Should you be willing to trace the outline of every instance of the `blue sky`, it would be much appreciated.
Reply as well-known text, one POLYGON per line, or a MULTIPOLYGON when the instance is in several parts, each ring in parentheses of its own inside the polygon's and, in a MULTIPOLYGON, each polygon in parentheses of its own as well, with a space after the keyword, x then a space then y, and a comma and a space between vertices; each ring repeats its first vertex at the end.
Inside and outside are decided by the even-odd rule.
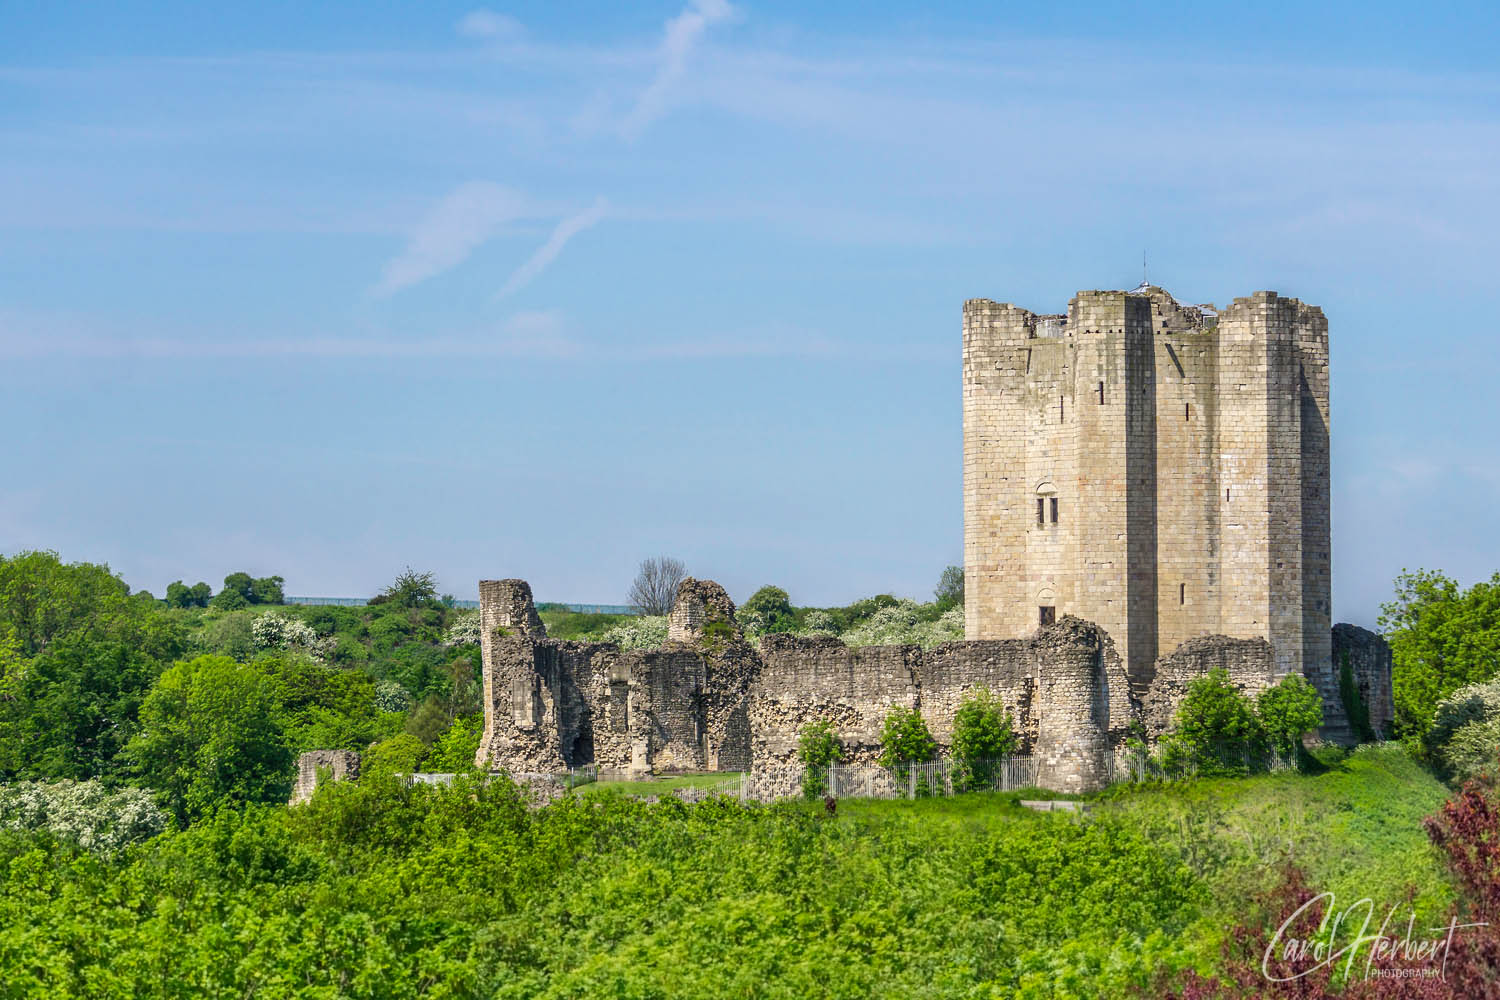
POLYGON ((0 48, 0 342, 12 475, 0 480, 0 551, 39 547, 110 564, 136 586, 280 572, 292 593, 368 595, 407 565, 436 572, 446 591, 472 597, 479 577, 525 576, 541 599, 619 602, 640 557, 666 551, 742 599, 763 582, 784 585, 798 603, 841 603, 879 590, 922 597, 961 554, 959 347, 961 301, 982 296, 1056 312, 1078 288, 1134 286, 1144 248, 1155 280, 1184 300, 1220 302, 1266 287, 1322 305, 1330 319, 1333 359, 1335 617, 1370 625, 1402 566, 1441 568, 1467 582, 1499 569, 1500 446, 1495 431, 1497 261, 1500 257, 1500 86, 1494 5, 1153 5, 958 5, 917 15, 893 5, 695 2, 658 4, 5 5, 0 48))

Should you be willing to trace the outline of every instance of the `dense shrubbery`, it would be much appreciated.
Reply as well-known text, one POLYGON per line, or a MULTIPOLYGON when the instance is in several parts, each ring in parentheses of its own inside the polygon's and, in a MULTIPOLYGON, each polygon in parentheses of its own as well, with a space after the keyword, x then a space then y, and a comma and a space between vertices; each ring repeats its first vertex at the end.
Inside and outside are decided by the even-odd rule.
POLYGON ((964 699, 955 713, 953 727, 952 756, 959 766, 954 785, 959 790, 988 787, 993 779, 993 768, 997 759, 1015 752, 1019 743, 1010 714, 999 700, 985 688, 979 688, 964 699))
POLYGON ((1300 737, 1322 724, 1321 697, 1301 675, 1291 674, 1252 701, 1233 684, 1225 670, 1219 668, 1191 682, 1175 714, 1172 729, 1162 741, 1162 761, 1168 773, 1190 772, 1205 776, 1242 775, 1267 764, 1273 755, 1289 763, 1300 759, 1300 737))
POLYGON ((130 782, 153 790, 179 824, 227 803, 285 800, 295 753, 318 748, 362 750, 407 728, 421 746, 418 763, 429 754, 428 745, 449 736, 433 753, 445 764, 461 758, 466 745, 477 742, 472 719, 479 708, 479 655, 473 643, 441 644, 454 613, 430 596, 427 574, 402 574, 384 604, 373 607, 249 607, 281 600, 281 578, 230 574, 220 599, 197 601, 195 588, 177 588, 174 606, 134 593, 104 566, 63 563, 52 553, 24 553, 0 560, 0 780, 100 779, 112 787, 130 782), (461 718, 462 733, 447 734, 461 718))
POLYGON ((905 764, 926 762, 932 760, 937 752, 937 744, 920 712, 915 709, 896 706, 888 711, 883 721, 880 736, 881 753, 879 758, 882 766, 892 768, 905 764))
POLYGON ((756 997, 973 996, 980 989, 1102 995, 1145 981, 1156 964, 1184 961, 1179 934, 1196 916, 1202 894, 1176 854, 1116 822, 1078 824, 1058 816, 1022 816, 967 836, 934 837, 931 824, 907 811, 862 820, 830 821, 802 807, 751 808, 723 802, 651 805, 614 795, 581 796, 532 813, 503 780, 440 789, 364 779, 323 789, 308 807, 224 811, 184 832, 167 834, 115 860, 86 860, 62 843, 0 839, 0 975, 9 996, 178 996, 555 997, 590 996, 756 997))
POLYGON ((804 796, 808 798, 818 798, 828 791, 828 769, 839 762, 843 755, 842 743, 830 722, 821 720, 804 727, 799 736, 797 758, 804 768, 802 786, 804 796))

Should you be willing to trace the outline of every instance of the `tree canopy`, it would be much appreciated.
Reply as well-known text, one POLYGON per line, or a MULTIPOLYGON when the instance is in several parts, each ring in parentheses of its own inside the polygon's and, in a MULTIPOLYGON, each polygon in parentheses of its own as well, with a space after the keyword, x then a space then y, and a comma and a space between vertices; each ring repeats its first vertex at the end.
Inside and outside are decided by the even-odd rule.
POLYGON ((1500 674, 1500 573, 1465 590, 1456 581, 1440 572, 1420 569, 1397 576, 1395 598, 1383 605, 1379 622, 1393 653, 1393 691, 1397 727, 1401 734, 1422 737, 1431 725, 1438 703, 1463 686, 1486 681, 1500 674))

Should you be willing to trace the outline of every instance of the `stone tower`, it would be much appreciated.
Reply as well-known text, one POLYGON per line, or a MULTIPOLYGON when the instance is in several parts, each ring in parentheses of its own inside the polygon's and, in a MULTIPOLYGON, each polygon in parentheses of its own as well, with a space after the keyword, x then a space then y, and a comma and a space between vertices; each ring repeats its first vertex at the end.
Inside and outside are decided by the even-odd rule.
POLYGON ((1137 693, 1152 679, 1155 661, 1191 637, 1213 634, 1268 640, 1278 673, 1302 672, 1320 688, 1327 708, 1338 705, 1330 648, 1329 396, 1327 323, 1320 309, 1264 291, 1235 301, 1221 313, 1210 306, 1180 305, 1161 288, 1144 285, 1132 291, 1079 291, 1065 315, 1040 315, 989 300, 968 300, 963 309, 964 496, 967 639, 1018 638, 1067 613, 1098 623, 1112 637, 1137 693))

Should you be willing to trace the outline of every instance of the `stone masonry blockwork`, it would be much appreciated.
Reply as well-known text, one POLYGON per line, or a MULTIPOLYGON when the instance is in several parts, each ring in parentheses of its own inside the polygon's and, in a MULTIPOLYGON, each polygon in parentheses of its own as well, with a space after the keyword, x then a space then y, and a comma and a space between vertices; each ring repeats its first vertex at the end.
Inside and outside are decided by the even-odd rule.
POLYGON ((1076 614, 1105 628, 1119 650, 1137 700, 1151 689, 1156 662, 1190 639, 1210 635, 1263 639, 1270 645, 1277 675, 1302 671, 1324 696, 1327 736, 1348 738, 1331 655, 1328 326, 1320 309, 1266 291, 1233 301, 1226 309, 1178 304, 1163 288, 1144 286, 1133 291, 1082 291, 1073 298, 1066 314, 1040 315, 989 300, 970 300, 963 308, 964 499, 967 638, 1004 639, 1028 635, 1046 615, 1076 614))

